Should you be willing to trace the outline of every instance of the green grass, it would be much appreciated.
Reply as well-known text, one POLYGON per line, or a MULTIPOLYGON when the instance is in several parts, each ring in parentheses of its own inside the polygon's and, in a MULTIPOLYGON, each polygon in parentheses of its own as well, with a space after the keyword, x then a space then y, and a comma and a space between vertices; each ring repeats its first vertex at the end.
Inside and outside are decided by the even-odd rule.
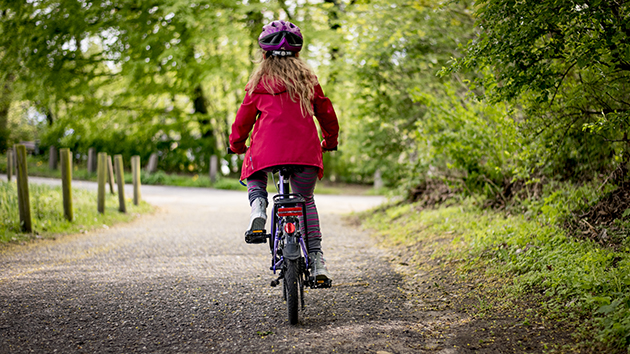
POLYGON ((9 182, 0 181, 0 247, 12 243, 23 242, 39 238, 52 238, 59 235, 84 232, 99 228, 107 227, 120 222, 130 221, 140 214, 150 212, 155 208, 144 202, 137 206, 133 205, 130 198, 126 201, 127 213, 121 213, 117 211, 118 205, 118 199, 117 195, 106 194, 106 209, 104 215, 97 212, 97 199, 96 192, 79 189, 73 189, 73 199, 74 221, 70 222, 63 217, 63 209, 61 188, 35 184, 29 184, 29 190, 32 222, 34 231, 30 234, 21 232, 17 195, 17 187, 15 181, 9 182))
POLYGON ((630 251, 628 246, 619 250, 603 247, 589 240, 578 239, 568 236, 566 230, 559 226, 570 211, 597 200, 598 192, 595 186, 573 187, 569 185, 556 184, 547 188, 544 199, 521 201, 521 209, 508 212, 479 209, 480 200, 469 199, 457 205, 421 210, 415 205, 410 204, 393 206, 374 213, 364 222, 364 226, 377 230, 387 242, 406 245, 415 245, 430 242, 436 247, 432 257, 441 257, 454 262, 461 271, 473 269, 482 269, 488 277, 498 277, 508 281, 504 290, 516 298, 525 299, 538 295, 542 297, 541 310, 549 318, 570 322, 581 331, 580 339, 583 343, 591 341, 591 345, 604 345, 624 351, 630 347, 630 251), (453 241, 437 242, 445 237, 453 241))

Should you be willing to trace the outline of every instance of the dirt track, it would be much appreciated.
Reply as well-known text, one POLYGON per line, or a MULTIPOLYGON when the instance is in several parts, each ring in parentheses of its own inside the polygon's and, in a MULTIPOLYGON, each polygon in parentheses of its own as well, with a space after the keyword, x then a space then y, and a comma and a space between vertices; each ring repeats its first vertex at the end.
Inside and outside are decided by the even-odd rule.
POLYGON ((161 208, 156 214, 143 217, 133 223, 82 235, 77 235, 15 248, 0 255, 0 352, 21 353, 30 352, 321 352, 363 353, 383 351, 395 353, 408 353, 424 349, 438 349, 437 345, 425 342, 423 334, 427 327, 397 288, 401 279, 383 258, 383 253, 369 236, 352 227, 342 224, 341 214, 374 206, 382 200, 376 197, 316 196, 321 216, 326 256, 336 284, 332 289, 309 291, 306 296, 307 308, 300 313, 300 326, 288 326, 280 288, 270 288, 271 272, 267 270, 268 250, 265 245, 246 245, 241 236, 248 219, 248 207, 245 194, 241 192, 145 186, 143 190, 145 199, 161 208))

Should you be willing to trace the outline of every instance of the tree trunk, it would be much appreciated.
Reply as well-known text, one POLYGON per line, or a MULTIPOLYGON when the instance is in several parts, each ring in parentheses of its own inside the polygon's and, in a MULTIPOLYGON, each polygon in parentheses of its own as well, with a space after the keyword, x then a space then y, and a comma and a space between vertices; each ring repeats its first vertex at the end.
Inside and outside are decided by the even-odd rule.
POLYGON ((194 90, 194 98, 193 102, 194 106, 194 113, 197 117, 198 122, 199 122, 203 138, 212 138, 214 135, 214 130, 211 124, 210 118, 208 114, 208 103, 203 91, 203 89, 199 83, 194 90))
MULTIPOLYGON (((329 4, 333 4, 333 5, 328 12, 328 23, 331 30, 335 31, 341 27, 339 23, 339 12, 343 10, 338 0, 324 0, 324 2, 329 4)), ((331 56, 332 60, 336 60, 340 55, 340 49, 336 44, 331 47, 331 56)))
POLYGON ((10 102, 6 104, 0 100, 0 151, 5 151, 8 147, 9 132, 8 125, 8 115, 10 102))
MULTIPOLYGON (((343 4, 341 4, 339 0, 324 0, 325 3, 334 5, 328 10, 328 22, 329 28, 333 31, 337 31, 341 27, 340 23, 339 14, 340 12, 344 12, 343 4)), ((343 54, 338 44, 332 44, 330 50, 331 60, 334 62, 338 60, 343 54)), ((339 67, 336 65, 332 65, 331 70, 328 76, 328 80, 330 84, 335 84, 339 73, 339 67)))
POLYGON ((10 133, 8 126, 8 118, 9 110, 11 103, 11 84, 12 78, 10 78, 2 84, 2 88, 0 90, 0 151, 5 151, 9 146, 8 139, 9 141, 10 133))
MULTIPOLYGON (((251 37, 249 51, 252 55, 258 46, 258 37, 262 31, 263 16, 262 12, 257 10, 255 11, 248 11, 246 19, 246 25, 250 33, 250 39, 251 37)), ((260 4, 260 0, 251 0, 249 4, 254 5, 260 4)), ((254 68, 254 62, 250 60, 250 72, 252 72, 254 68)))
POLYGON ((44 111, 46 117, 47 123, 48 121, 48 126, 52 126, 54 122, 54 116, 51 109, 48 107, 46 107, 44 111))

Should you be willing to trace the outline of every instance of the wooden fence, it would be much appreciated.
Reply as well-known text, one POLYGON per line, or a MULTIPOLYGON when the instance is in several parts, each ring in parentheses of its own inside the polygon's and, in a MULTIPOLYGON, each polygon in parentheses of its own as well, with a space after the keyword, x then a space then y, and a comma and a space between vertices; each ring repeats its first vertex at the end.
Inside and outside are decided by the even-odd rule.
MULTIPOLYGON (((92 163, 97 174, 97 210, 100 214, 105 212, 105 195, 106 183, 109 183, 110 194, 115 194, 114 187, 114 173, 116 176, 116 180, 119 204, 118 211, 125 213, 126 211, 124 192, 124 166, 122 156, 118 155, 114 156, 115 163, 112 163, 112 158, 106 152, 99 152, 96 158, 95 151, 92 147, 88 154, 88 172, 92 163)), ((23 232, 29 233, 33 232, 30 203, 28 180, 27 151, 26 146, 22 144, 17 144, 7 151, 7 178, 10 183, 14 174, 16 178, 20 221, 23 232)), ((72 152, 68 148, 59 149, 58 156, 56 147, 49 147, 49 169, 57 169, 57 161, 60 161, 64 217, 71 223, 74 219, 72 196, 72 152)), ((140 156, 131 156, 131 168, 133 176, 133 188, 134 194, 133 201, 135 205, 139 205, 141 200, 140 183, 141 177, 140 156)))
MULTIPOLYGON (((115 155, 112 162, 112 157, 103 151, 98 153, 91 147, 88 151, 87 168, 89 173, 97 172, 97 210, 100 214, 105 212, 105 196, 106 184, 109 184, 109 190, 111 194, 116 194, 113 184, 116 184, 119 204, 118 211, 126 213, 124 185, 124 167, 122 155, 115 155)), ((24 144, 17 144, 7 151, 7 178, 10 183, 15 175, 18 188, 18 198, 20 221, 24 232, 32 232, 32 222, 30 208, 29 191, 28 187, 27 148, 24 144)), ((61 168, 61 176, 64 216, 68 221, 73 221, 74 217, 72 197, 72 189, 73 155, 69 148, 58 149, 52 145, 49 149, 49 168, 53 170, 61 168)), ((141 171, 140 156, 131 156, 131 170, 133 182, 133 205, 139 205, 141 200, 141 171)), ((211 183, 215 183, 217 178, 219 168, 218 157, 214 155, 210 157, 209 174, 211 183)), ((158 154, 152 154, 146 169, 149 173, 157 171, 158 154)))

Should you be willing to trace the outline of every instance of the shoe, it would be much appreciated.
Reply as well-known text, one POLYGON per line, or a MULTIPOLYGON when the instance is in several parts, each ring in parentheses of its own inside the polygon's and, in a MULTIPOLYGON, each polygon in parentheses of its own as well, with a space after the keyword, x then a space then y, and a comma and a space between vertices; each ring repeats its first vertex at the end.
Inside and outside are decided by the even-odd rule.
POLYGON ((329 284, 332 280, 330 274, 327 269, 324 257, 322 252, 314 252, 309 254, 309 258, 313 277, 315 278, 316 283, 324 283, 329 284))
POLYGON ((250 222, 246 233, 253 233, 263 231, 265 228, 267 216, 266 214, 267 202, 264 198, 256 198, 253 202, 251 206, 250 222))

